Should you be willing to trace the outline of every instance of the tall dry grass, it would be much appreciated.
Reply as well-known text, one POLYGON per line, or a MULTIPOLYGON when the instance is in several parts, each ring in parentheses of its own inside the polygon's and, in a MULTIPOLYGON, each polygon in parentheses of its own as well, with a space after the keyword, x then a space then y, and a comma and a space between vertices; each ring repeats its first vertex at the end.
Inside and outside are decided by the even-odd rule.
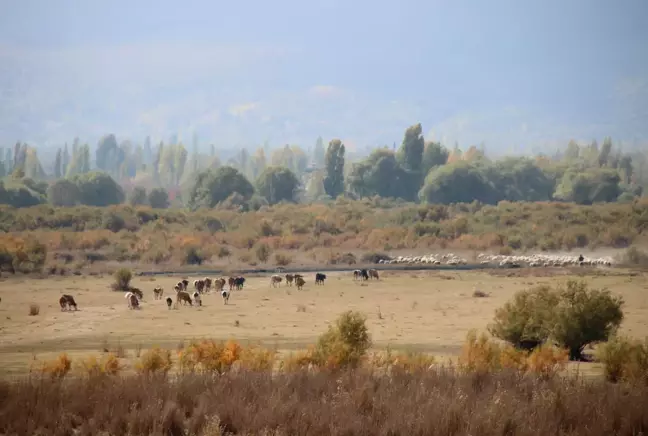
POLYGON ((389 375, 379 375, 360 370, 351 370, 339 373, 298 371, 289 373, 247 372, 226 373, 217 377, 192 374, 173 379, 162 376, 145 376, 82 378, 64 380, 46 379, 26 379, 12 383, 0 382, 0 434, 15 435, 87 436, 104 435, 214 435, 218 434, 333 435, 537 435, 599 436, 644 434, 648 429, 648 389, 644 386, 622 386, 602 382, 590 383, 572 379, 543 379, 512 371, 473 373, 466 374, 440 368, 430 371, 412 373, 396 369, 389 375))

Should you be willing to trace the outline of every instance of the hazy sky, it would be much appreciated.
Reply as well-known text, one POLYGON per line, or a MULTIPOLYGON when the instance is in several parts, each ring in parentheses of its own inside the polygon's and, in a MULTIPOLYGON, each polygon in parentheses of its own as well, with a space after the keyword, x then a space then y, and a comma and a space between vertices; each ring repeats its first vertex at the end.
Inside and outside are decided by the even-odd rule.
POLYGON ((546 0, 538 2, 505 0, 445 1, 316 1, 278 0, 274 1, 76 0, 0 0, 0 145, 10 145, 19 139, 38 144, 69 142, 76 135, 93 142, 105 132, 140 141, 149 132, 155 139, 166 139, 175 131, 188 143, 194 130, 203 144, 213 142, 220 146, 256 145, 267 139, 274 145, 292 142, 312 147, 318 135, 343 138, 351 147, 399 143, 406 126, 421 121, 427 137, 467 146, 484 141, 488 149, 510 150, 513 146, 526 147, 610 136, 627 141, 648 139, 648 0, 546 0))

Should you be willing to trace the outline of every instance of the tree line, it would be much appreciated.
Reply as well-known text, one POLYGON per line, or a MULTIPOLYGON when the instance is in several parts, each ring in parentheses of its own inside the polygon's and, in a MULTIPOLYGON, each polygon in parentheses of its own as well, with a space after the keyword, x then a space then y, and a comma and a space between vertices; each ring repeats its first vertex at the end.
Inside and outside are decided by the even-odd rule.
POLYGON ((326 145, 320 137, 312 149, 305 151, 301 147, 288 145, 271 151, 267 146, 258 148, 253 154, 243 148, 225 162, 220 161, 212 145, 206 154, 195 147, 191 154, 182 143, 153 145, 148 137, 141 146, 127 141, 118 142, 114 134, 105 135, 97 145, 92 162, 90 146, 75 139, 70 150, 67 144, 57 150, 51 171, 46 172, 38 157, 37 150, 25 143, 18 143, 12 148, 0 149, 0 203, 24 207, 48 202, 59 207, 80 204, 99 206, 128 202, 135 205, 146 204, 159 208, 175 205, 192 208, 212 207, 224 202, 250 206, 288 202, 319 202, 334 199, 342 195, 352 198, 383 197, 411 202, 447 204, 478 201, 487 204, 495 204, 500 201, 563 201, 586 205, 601 202, 630 201, 643 194, 648 182, 648 155, 640 152, 625 153, 606 137, 600 147, 596 140, 588 144, 569 143, 565 149, 550 156, 511 157, 495 160, 488 157, 484 149, 473 146, 464 151, 457 146, 449 148, 438 142, 424 140, 421 123, 407 127, 400 148, 379 147, 362 159, 348 162, 345 147, 341 140, 333 139, 326 145))

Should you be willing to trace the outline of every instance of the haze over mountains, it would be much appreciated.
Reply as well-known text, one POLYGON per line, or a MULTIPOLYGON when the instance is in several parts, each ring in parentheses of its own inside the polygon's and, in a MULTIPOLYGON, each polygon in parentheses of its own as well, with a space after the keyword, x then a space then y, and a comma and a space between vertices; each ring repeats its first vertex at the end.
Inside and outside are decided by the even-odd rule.
POLYGON ((290 143, 312 146, 318 136, 341 138, 349 149, 400 143, 405 127, 421 121, 427 138, 465 145, 485 143, 490 153, 545 149, 566 144, 570 138, 583 141, 610 136, 627 147, 640 146, 648 141, 648 2, 641 0, 614 2, 578 0, 570 1, 518 2, 510 0, 445 2, 437 1, 245 1, 235 2, 148 0, 133 2, 3 0, 0 21, 0 142, 7 147, 19 140, 41 147, 57 146, 78 136, 92 144, 107 132, 138 141, 149 135, 163 141, 175 133, 188 145, 195 132, 203 146, 213 143, 219 148, 290 143))

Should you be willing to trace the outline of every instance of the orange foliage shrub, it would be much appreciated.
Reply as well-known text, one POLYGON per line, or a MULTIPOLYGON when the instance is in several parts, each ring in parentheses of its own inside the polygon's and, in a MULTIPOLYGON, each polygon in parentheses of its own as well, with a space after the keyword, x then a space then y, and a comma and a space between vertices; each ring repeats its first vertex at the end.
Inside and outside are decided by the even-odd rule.
POLYGON ((61 353, 57 358, 52 360, 43 362, 41 366, 41 374, 49 376, 54 379, 60 379, 65 377, 69 372, 73 363, 66 353, 61 353))
POLYGON ((145 375, 160 374, 166 375, 172 367, 173 363, 171 359, 171 352, 168 350, 155 347, 155 348, 148 350, 142 354, 140 358, 135 365, 135 369, 140 373, 145 375))

